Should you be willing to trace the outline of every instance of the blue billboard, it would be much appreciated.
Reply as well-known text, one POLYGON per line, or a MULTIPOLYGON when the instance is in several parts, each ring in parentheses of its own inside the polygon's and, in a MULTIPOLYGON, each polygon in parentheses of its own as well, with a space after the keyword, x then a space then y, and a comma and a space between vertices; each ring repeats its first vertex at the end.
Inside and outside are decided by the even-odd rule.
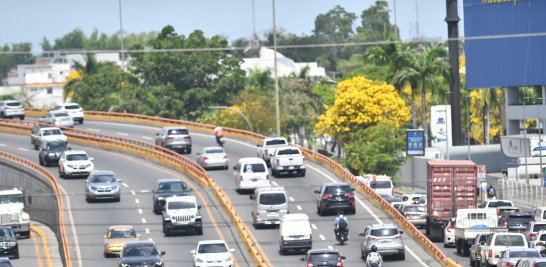
POLYGON ((406 131, 406 155, 409 156, 421 156, 425 155, 424 134, 424 130, 420 129, 409 129, 407 130, 406 131))
POLYGON ((525 86, 546 85, 546 0, 464 0, 464 20, 466 71, 466 87, 470 89, 507 87, 512 86, 525 86))

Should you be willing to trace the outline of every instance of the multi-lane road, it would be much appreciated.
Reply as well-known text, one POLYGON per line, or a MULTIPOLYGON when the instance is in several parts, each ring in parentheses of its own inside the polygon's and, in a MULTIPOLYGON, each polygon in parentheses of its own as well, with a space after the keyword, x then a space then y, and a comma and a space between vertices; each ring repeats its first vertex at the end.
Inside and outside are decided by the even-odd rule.
MULTIPOLYGON (((121 202, 86 203, 83 195, 84 179, 58 179, 69 205, 66 211, 73 222, 67 225, 74 234, 68 237, 74 246, 70 248, 75 266, 116 266, 117 262, 115 258, 104 258, 101 237, 109 225, 118 224, 132 224, 141 235, 143 239, 152 240, 157 243, 159 248, 167 252, 164 257, 166 266, 191 266, 191 251, 199 239, 223 239, 236 250, 235 256, 236 266, 253 266, 242 252, 244 248, 230 227, 231 222, 225 219, 220 208, 215 205, 212 195, 183 174, 160 164, 124 153, 71 143, 72 149, 85 149, 95 160, 96 169, 113 170, 122 181, 123 191, 121 202), (164 237, 161 231, 161 217, 152 213, 151 190, 157 179, 166 177, 179 177, 193 186, 200 203, 205 224, 203 237, 190 234, 169 237, 164 237)), ((346 257, 345 266, 361 266, 365 263, 360 257, 360 238, 358 234, 370 223, 394 223, 385 213, 361 195, 357 194, 357 211, 355 215, 349 215, 350 241, 340 247, 334 239, 333 228, 334 216, 319 216, 316 212, 316 196, 313 192, 323 183, 328 182, 341 181, 335 174, 315 163, 308 161, 308 170, 305 178, 287 177, 275 178, 270 176, 272 183, 285 186, 289 196, 289 209, 291 213, 303 212, 310 216, 313 229, 313 248, 336 248, 346 257)), ((210 170, 209 174, 227 193, 237 211, 251 230, 252 234, 251 238, 256 240, 267 263, 274 266, 301 266, 303 254, 298 252, 283 256, 279 252, 279 236, 277 228, 257 229, 252 228, 250 213, 252 204, 248 194, 236 194, 232 169, 226 170, 210 170)), ((76 128, 151 142, 161 127, 113 122, 87 120, 83 125, 76 125, 76 128)), ((406 246, 406 260, 402 262, 387 258, 384 266, 440 266, 438 262, 410 236, 405 234, 404 239, 406 246)), ((0 132, 0 149, 37 162, 38 152, 32 149, 28 136, 0 132)), ((225 148, 231 161, 230 166, 234 165, 239 157, 256 156, 256 144, 243 140, 227 138, 225 148)), ((202 147, 216 144, 211 133, 191 132, 193 143, 193 154, 184 156, 194 159, 202 147)), ((54 176, 58 177, 57 167, 46 167, 54 176)), ((26 258, 22 255, 21 263, 26 258)))

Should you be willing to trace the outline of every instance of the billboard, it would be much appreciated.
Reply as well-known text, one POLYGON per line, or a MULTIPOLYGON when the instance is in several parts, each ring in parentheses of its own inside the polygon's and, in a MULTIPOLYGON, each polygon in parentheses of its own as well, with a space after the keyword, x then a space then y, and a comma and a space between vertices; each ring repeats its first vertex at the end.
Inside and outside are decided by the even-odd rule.
POLYGON ((448 146, 451 147, 452 145, 452 136, 449 134, 452 128, 451 121, 451 105, 436 105, 431 107, 431 111, 430 115, 431 117, 430 121, 431 141, 431 146, 436 147, 446 147, 446 141, 448 142, 448 146))
POLYGON ((406 155, 409 156, 421 156, 425 155, 424 134, 424 130, 420 129, 408 129, 406 132, 406 155))
POLYGON ((512 86, 525 86, 546 85, 546 1, 542 0, 464 0, 464 22, 466 73, 466 87, 470 89, 507 87, 512 86))

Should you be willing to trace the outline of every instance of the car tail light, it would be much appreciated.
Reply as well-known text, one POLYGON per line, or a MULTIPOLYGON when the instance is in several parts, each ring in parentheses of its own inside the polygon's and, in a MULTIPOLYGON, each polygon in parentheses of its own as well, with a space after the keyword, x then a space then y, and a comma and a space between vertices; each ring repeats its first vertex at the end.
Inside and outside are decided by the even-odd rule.
POLYGON ((490 258, 493 257, 492 253, 492 249, 489 249, 488 257, 490 258))
POLYGON ((309 267, 313 267, 313 264, 311 263, 307 263, 307 265, 305 266, 309 267))
POLYGON ((392 188, 391 196, 394 196, 394 188, 392 188))
POLYGON ((268 155, 268 149, 265 149, 265 155, 268 155))
POLYGON ((522 211, 523 210, 519 209, 519 213, 522 213, 522 211))
POLYGON ((266 175, 266 179, 269 179, 269 175, 266 175))
POLYGON ((542 244, 542 242, 538 242, 534 245, 537 246, 541 246, 542 244))
POLYGON ((515 266, 515 264, 510 262, 506 262, 506 266, 511 266, 509 267, 515 266))
POLYGON ((450 231, 451 227, 451 223, 450 222, 446 228, 446 231, 450 231))
POLYGON ((507 227, 507 221, 504 222, 504 227, 507 227))
POLYGON ((166 137, 167 140, 171 140, 175 138, 174 137, 166 137))
POLYGON ((344 262, 341 261, 337 262, 336 267, 343 267, 343 263, 344 262))
POLYGON ((312 239, 312 234, 310 234, 309 237, 309 239, 312 239))
POLYGON ((203 157, 203 160, 208 160, 208 157, 204 156, 206 157, 203 157))
POLYGON ((354 194, 352 193, 348 193, 344 195, 347 197, 354 197, 354 194))
POLYGON ((284 236, 281 235, 281 241, 284 241, 284 236))
POLYGON ((322 198, 325 199, 332 197, 332 195, 327 194, 323 194, 322 198))
POLYGON ((481 248, 478 248, 478 249, 477 253, 480 254, 481 254, 481 248))
POLYGON ((367 241, 371 241, 376 240, 376 238, 371 236, 369 236, 365 239, 367 239, 367 241))
POLYGON ((497 211, 497 216, 499 216, 500 210, 499 208, 497 211))
POLYGON ((241 175, 240 177, 240 181, 243 181, 243 177, 241 175))
POLYGON ((305 157, 302 157, 302 163, 305 163, 305 157))
POLYGON ((535 237, 537 234, 538 233, 529 233, 529 237, 535 237))
POLYGON ((227 159, 229 157, 226 155, 222 158, 227 159))
POLYGON ((185 136, 184 139, 191 139, 191 136, 185 136))
POLYGON ((280 163, 280 159, 277 159, 276 162, 278 166, 280 163))
POLYGON ((351 203, 351 206, 354 206, 355 205, 353 200, 351 203))
POLYGON ((402 239, 402 235, 397 235, 393 238, 396 239, 402 239))

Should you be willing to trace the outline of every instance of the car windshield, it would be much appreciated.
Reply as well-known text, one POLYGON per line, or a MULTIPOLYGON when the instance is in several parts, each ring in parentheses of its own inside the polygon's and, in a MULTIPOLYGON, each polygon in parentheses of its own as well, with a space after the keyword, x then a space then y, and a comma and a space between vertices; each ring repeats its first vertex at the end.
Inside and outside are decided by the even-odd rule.
POLYGON ((403 210, 405 212, 426 212, 425 208, 422 206, 405 206, 403 210))
POLYGON ((494 245, 497 246, 525 246, 525 242, 524 241, 523 236, 517 235, 498 235, 495 239, 494 245))
POLYGON ((546 262, 542 262, 538 263, 534 263, 533 266, 534 267, 546 267, 546 262))
POLYGON ((509 216, 507 219, 507 223, 510 224, 527 224, 533 219, 532 215, 527 215, 529 216, 513 216, 515 217, 509 216))
POLYGON ((401 198, 386 198, 385 200, 390 203, 397 202, 403 202, 401 198))
POLYGON ((15 237, 12 231, 13 230, 7 229, 1 229, 0 232, 0 237, 3 238, 13 238, 15 237))
POLYGON ((257 173, 266 172, 266 169, 264 164, 256 163, 254 164, 245 164, 244 167, 244 173, 257 173))
POLYGON ((22 105, 18 102, 9 102, 5 105, 13 107, 14 106, 18 106, 22 105))
POLYGON ((372 229, 371 231, 371 235, 374 236, 393 236, 398 234, 398 230, 395 228, 387 228, 385 229, 372 229))
POLYGON ((498 216, 501 216, 505 214, 514 213, 520 213, 520 212, 519 208, 511 208, 507 209, 501 208, 503 209, 499 209, 498 216))
POLYGON ((225 244, 221 243, 214 243, 212 244, 202 244, 199 246, 198 253, 223 253, 228 252, 228 250, 225 244))
POLYGON ((186 135, 188 134, 188 130, 186 129, 170 129, 172 130, 168 130, 168 135, 186 135))
POLYGON ((85 154, 70 154, 72 155, 67 155, 66 158, 69 162, 70 161, 87 160, 88 158, 89 157, 85 154))
POLYGON ((509 207, 513 206, 511 202, 494 201, 491 202, 490 201, 488 207, 509 207))
POLYGON ((21 195, 0 195, 0 204, 17 203, 23 203, 23 196, 21 195))
POLYGON ((66 113, 55 113, 54 116, 57 117, 67 117, 70 116, 66 113))
POLYGON ((94 175, 90 178, 90 182, 93 183, 111 183, 116 182, 116 178, 113 175, 109 174, 105 174, 101 175, 94 175))
POLYGON ((136 234, 134 230, 129 228, 121 228, 117 229, 111 229, 108 235, 109 238, 136 238, 136 234))
POLYGON ((159 184, 158 188, 159 192, 180 192, 187 191, 187 185, 183 182, 170 182, 168 183, 163 183, 159 184))
POLYGON ((260 197, 259 203, 263 205, 278 205, 286 203, 286 199, 285 194, 281 193, 270 193, 266 194, 261 194, 260 197))
POLYGON ((350 192, 352 192, 350 186, 346 185, 340 185, 338 186, 330 186, 326 188, 324 194, 342 194, 350 192))
POLYGON ((533 230, 533 232, 537 232, 542 230, 546 230, 546 224, 535 224, 533 230))
POLYGON ((53 135, 60 135, 62 134, 60 130, 58 129, 53 129, 51 130, 44 130, 43 134, 44 136, 53 135))
POLYGON ((370 186, 372 189, 376 189, 391 188, 391 182, 389 181, 372 181, 371 183, 370 181, 370 186))
POLYGON ((546 234, 542 234, 539 239, 539 241, 546 241, 546 234))
POLYGON ((217 148, 219 149, 209 149, 205 150, 205 154, 221 154, 225 153, 224 150, 217 148))
POLYGON ((1 264, 0 262, 0 267, 13 267, 13 265, 10 265, 12 264, 6 262, 2 262, 1 264))
POLYGON ((333 261, 337 261, 339 258, 339 254, 337 253, 322 253, 320 254, 313 254, 309 255, 309 257, 308 261, 311 262, 333 261))
POLYGON ((66 144, 63 142, 56 142, 52 143, 48 143, 47 146, 47 150, 57 150, 55 151, 62 150, 66 150, 66 144))
POLYGON ((82 109, 81 108, 79 105, 75 104, 73 105, 67 105, 66 104, 65 109, 70 110, 82 109))
POLYGON ((537 257, 541 257, 539 253, 535 250, 527 250, 525 251, 510 251, 509 254, 509 258, 520 258, 537 257))
POLYGON ((138 246, 129 246, 124 248, 124 253, 122 254, 126 257, 139 257, 156 256, 159 254, 155 246, 151 245, 140 245, 138 246))
POLYGON ((274 140, 266 141, 266 145, 268 146, 273 145, 285 145, 287 144, 286 140, 282 139, 276 139, 274 140))
POLYGON ((196 204, 194 202, 186 201, 175 201, 173 202, 169 202, 168 205, 168 209, 185 209, 196 208, 196 204))
POLYGON ((299 150, 295 149, 289 149, 285 150, 280 150, 278 153, 278 155, 300 155, 300 154, 299 150))

